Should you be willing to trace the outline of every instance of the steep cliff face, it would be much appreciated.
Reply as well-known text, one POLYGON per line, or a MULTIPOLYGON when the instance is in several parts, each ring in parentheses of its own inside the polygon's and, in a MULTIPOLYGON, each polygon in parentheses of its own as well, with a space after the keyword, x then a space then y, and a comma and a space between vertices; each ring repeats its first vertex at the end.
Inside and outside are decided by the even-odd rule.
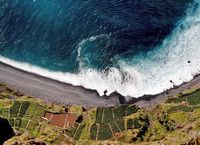
POLYGON ((1 145, 7 140, 14 136, 15 134, 12 128, 9 124, 8 120, 1 118, 0 119, 0 145, 1 145))

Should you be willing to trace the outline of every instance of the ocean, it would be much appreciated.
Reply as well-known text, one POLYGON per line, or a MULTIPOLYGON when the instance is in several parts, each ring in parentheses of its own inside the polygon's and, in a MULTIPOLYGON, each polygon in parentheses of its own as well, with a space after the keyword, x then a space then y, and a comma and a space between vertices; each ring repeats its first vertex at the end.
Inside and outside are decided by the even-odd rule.
POLYGON ((176 85, 179 85, 192 79, 194 75, 199 73, 200 65, 200 32, 200 0, 0 0, 0 61, 24 70, 74 85, 96 90, 101 96, 107 89, 107 95, 115 91, 125 96, 139 97, 145 94, 157 94, 176 85))

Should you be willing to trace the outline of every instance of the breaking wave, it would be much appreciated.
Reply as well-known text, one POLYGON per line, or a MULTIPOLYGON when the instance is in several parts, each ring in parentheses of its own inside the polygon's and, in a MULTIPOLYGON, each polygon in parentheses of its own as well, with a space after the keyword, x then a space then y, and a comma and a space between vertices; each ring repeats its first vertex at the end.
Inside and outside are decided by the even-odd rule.
POLYGON ((20 69, 64 82, 77 86, 82 86, 86 88, 97 90, 100 95, 103 95, 104 91, 107 90, 107 95, 115 91, 116 91, 125 96, 139 97, 145 94, 157 94, 176 85, 179 85, 192 79, 194 75, 199 73, 200 65, 200 50, 199 46, 200 38, 200 14, 199 1, 197 0, 187 9, 187 15, 182 20, 177 23, 176 27, 159 45, 153 46, 154 48, 144 52, 136 53, 129 51, 125 53, 121 53, 110 59, 115 64, 103 69, 96 69, 94 65, 101 65, 100 61, 96 62, 96 57, 100 57, 105 53, 101 53, 101 47, 107 47, 104 45, 109 45, 110 41, 111 33, 105 34, 95 35, 79 42, 76 51, 77 56, 76 59, 78 62, 79 67, 78 72, 65 72, 50 70, 25 62, 15 61, 3 56, 0 56, 0 61, 11 65, 20 69))

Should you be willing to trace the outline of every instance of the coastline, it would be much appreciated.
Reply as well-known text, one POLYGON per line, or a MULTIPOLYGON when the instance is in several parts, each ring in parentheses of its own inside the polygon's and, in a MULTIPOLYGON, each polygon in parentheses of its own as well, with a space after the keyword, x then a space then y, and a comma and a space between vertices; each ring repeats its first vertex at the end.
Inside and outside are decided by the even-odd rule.
POLYGON ((162 93, 154 95, 145 95, 138 98, 130 97, 125 97, 116 92, 112 93, 108 96, 100 96, 96 90, 87 89, 81 86, 75 86, 45 77, 19 69, 7 64, 0 62, 0 83, 6 84, 13 89, 15 89, 27 95, 36 97, 50 102, 55 103, 66 105, 80 105, 86 108, 98 107, 109 106, 113 106, 123 104, 134 104, 142 108, 152 108, 166 100, 168 96, 172 96, 183 92, 192 89, 196 89, 200 87, 200 75, 196 75, 190 82, 186 82, 179 86, 175 86, 172 88, 162 92, 162 93))
POLYGON ((154 108, 161 103, 165 102, 168 98, 168 97, 173 96, 179 95, 185 93, 196 90, 200 88, 200 74, 196 74, 198 75, 194 75, 193 79, 188 82, 185 82, 178 86, 174 86, 174 87, 164 91, 158 94, 152 95, 145 95, 138 98, 131 98, 125 103, 130 104, 134 104, 140 107, 141 108, 151 109, 154 108))
POLYGON ((55 80, 48 78, 35 74, 24 71, 4 63, 0 62, 0 83, 7 84, 10 88, 15 89, 29 96, 33 96, 50 102, 66 105, 80 105, 86 108, 105 106, 111 106, 118 105, 120 104, 118 96, 109 97, 101 96, 98 95, 97 91, 93 90, 86 89, 80 86, 75 86, 55 80))

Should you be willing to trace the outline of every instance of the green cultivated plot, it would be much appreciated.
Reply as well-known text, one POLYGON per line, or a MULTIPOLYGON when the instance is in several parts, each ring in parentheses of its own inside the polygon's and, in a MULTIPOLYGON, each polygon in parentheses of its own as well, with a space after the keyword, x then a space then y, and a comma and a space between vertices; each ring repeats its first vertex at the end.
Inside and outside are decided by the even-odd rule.
POLYGON ((119 119, 121 120, 117 120, 116 123, 119 128, 121 131, 125 131, 125 124, 123 119, 119 119))
POLYGON ((102 121, 102 117, 104 109, 105 108, 97 108, 96 117, 96 121, 97 123, 101 123, 102 121))
POLYGON ((26 101, 24 103, 23 101, 19 112, 19 116, 17 117, 23 117, 30 103, 26 101))
POLYGON ((32 131, 34 131, 36 128, 38 124, 38 122, 31 120, 28 122, 27 130, 32 131))
POLYGON ((24 119, 22 117, 20 128, 25 129, 26 129, 27 125, 29 121, 30 120, 24 119))
POLYGON ((45 108, 42 106, 38 105, 34 115, 34 119, 38 120, 42 120, 40 119, 44 116, 45 112, 45 108))
POLYGON ((21 123, 21 119, 14 119, 14 127, 16 128, 20 128, 21 123))
POLYGON ((197 109, 197 107, 186 106, 180 105, 178 106, 174 106, 167 111, 170 112, 174 112, 178 111, 189 112, 193 111, 196 107, 197 109))
POLYGON ((200 105, 200 90, 196 90, 198 91, 195 91, 189 94, 183 95, 178 98, 170 98, 165 102, 168 103, 180 103, 184 101, 188 103, 190 104, 188 105, 200 105))
POLYGON ((76 132, 76 131, 79 126, 79 124, 77 123, 75 123, 74 126, 68 129, 67 128, 67 133, 71 136, 73 137, 76 132))
POLYGON ((18 115, 18 114, 21 104, 22 103, 18 101, 14 101, 14 104, 12 105, 10 109, 10 113, 11 117, 17 117, 18 115))
POLYGON ((113 123, 109 123, 111 127, 114 134, 116 133, 120 133, 121 132, 119 128, 118 127, 115 122, 111 122, 113 123))
POLYGON ((109 139, 113 137, 112 133, 108 124, 101 123, 99 127, 98 136, 98 140, 105 140, 109 139))
POLYGON ((75 127, 71 127, 71 128, 67 130, 69 135, 72 136, 74 136, 76 129, 75 127))
POLYGON ((10 109, 8 108, 2 108, 1 110, 2 112, 1 113, 3 117, 8 118, 10 115, 10 109))
POLYGON ((103 122, 105 123, 108 122, 113 122, 114 121, 113 114, 113 110, 110 106, 109 108, 104 108, 103 122))
POLYGON ((36 103, 30 102, 30 103, 25 113, 24 117, 27 118, 32 118, 37 108, 37 104, 36 103))
POLYGON ((95 140, 96 140, 97 132, 98 128, 97 124, 93 124, 90 130, 90 139, 95 140))
POLYGON ((127 129, 133 129, 134 127, 134 120, 132 119, 128 119, 127 122, 127 129))
POLYGON ((200 105, 200 90, 198 90, 188 95, 184 96, 185 99, 186 97, 188 98, 184 100, 188 100, 186 101, 191 105, 200 105))
POLYGON ((74 139, 77 140, 79 140, 80 137, 83 129, 84 127, 84 125, 80 124, 77 129, 74 135, 74 139))
POLYGON ((123 118, 122 117, 126 116, 126 114, 127 106, 125 105, 123 106, 114 107, 113 111, 114 110, 115 121, 116 120, 119 118, 123 118))

